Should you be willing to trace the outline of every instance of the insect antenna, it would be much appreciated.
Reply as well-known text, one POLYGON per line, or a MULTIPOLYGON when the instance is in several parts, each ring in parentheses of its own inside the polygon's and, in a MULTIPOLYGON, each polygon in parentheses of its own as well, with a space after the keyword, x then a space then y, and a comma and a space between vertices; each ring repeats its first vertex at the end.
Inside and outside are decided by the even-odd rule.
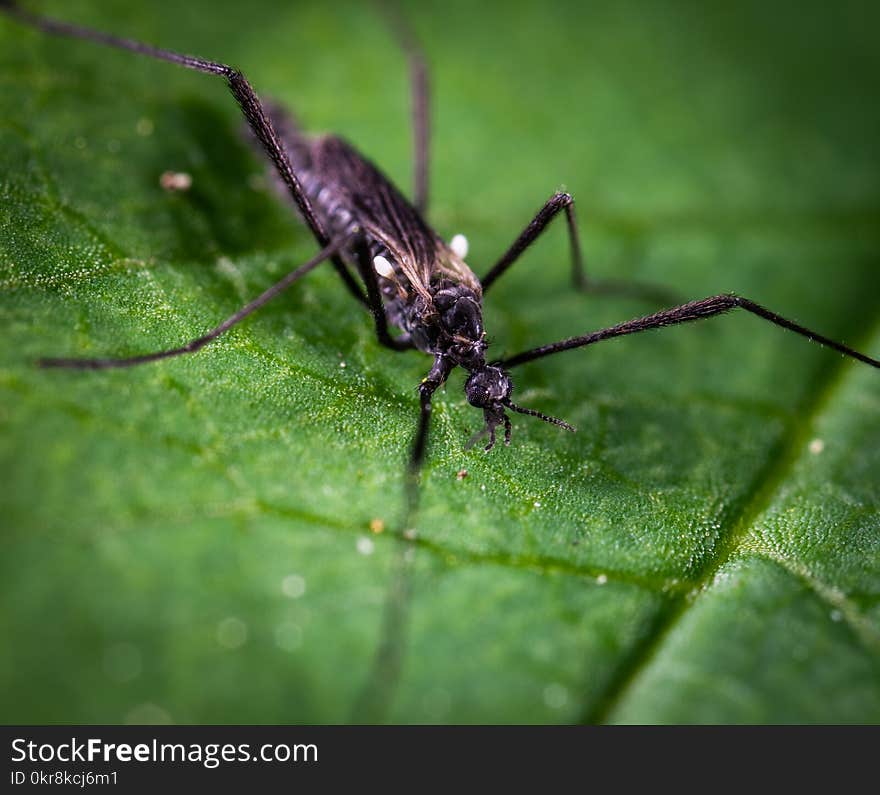
POLYGON ((544 421, 558 426, 575 433, 576 428, 562 420, 542 413, 538 411, 520 406, 509 401, 505 401, 504 405, 511 410, 518 413, 531 416, 536 417, 544 421))

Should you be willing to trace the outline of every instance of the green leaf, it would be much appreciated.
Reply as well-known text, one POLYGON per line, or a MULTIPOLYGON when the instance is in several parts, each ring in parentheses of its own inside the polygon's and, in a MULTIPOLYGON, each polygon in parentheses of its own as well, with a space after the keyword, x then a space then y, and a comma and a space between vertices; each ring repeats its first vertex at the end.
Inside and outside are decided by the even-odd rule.
MULTIPOLYGON (((428 357, 385 351, 331 270, 324 268, 195 356, 114 372, 40 371, 31 362, 41 355, 129 355, 172 346, 200 334, 314 253, 315 245, 284 203, 260 184, 264 166, 241 139, 239 113, 219 80, 81 42, 49 38, 0 17, 0 389, 0 513, 3 531, 0 684, 6 722, 573 722, 880 722, 880 375, 745 314, 628 338, 527 365, 516 372, 517 401, 576 424, 577 435, 517 415, 512 445, 487 454, 464 447, 482 419, 464 400, 459 375, 439 394, 415 540, 402 538, 403 473, 428 357), (158 186, 166 169, 192 174, 192 190, 170 195, 158 186)), ((864 5, 599 3, 546 6, 453 2, 406 9, 428 50, 435 86, 432 221, 443 235, 468 234, 474 270, 484 273, 553 190, 573 192, 592 273, 663 283, 689 299, 733 290, 874 356, 880 355, 880 192, 877 14, 864 5)), ((105 30, 235 63, 262 93, 291 105, 309 129, 342 132, 406 188, 411 174, 405 61, 370 5, 206 2, 70 5, 33 0, 26 5, 105 30)), ((650 312, 645 302, 571 293, 565 230, 560 221, 487 296, 486 321, 496 350, 509 353, 650 312)))

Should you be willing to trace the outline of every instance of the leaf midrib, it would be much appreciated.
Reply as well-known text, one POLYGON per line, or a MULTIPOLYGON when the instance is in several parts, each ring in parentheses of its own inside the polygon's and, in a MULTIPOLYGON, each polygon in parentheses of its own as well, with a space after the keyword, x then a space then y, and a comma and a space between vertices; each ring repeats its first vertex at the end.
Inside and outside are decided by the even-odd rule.
MULTIPOLYGON (((755 525, 756 520, 767 510, 781 490, 795 466, 802 458, 815 422, 842 388, 852 368, 860 365, 841 356, 834 366, 828 368, 826 376, 817 382, 815 390, 804 402, 796 420, 790 423, 783 439, 777 446, 778 451, 756 475, 752 492, 729 522, 730 531, 722 534, 715 553, 706 558, 696 578, 696 585, 686 593, 676 593, 670 596, 666 608, 656 617, 650 630, 619 668, 606 690, 584 714, 579 722, 590 724, 606 723, 646 669, 660 656, 674 630, 709 590, 718 572, 744 550, 743 543, 755 525)), ((880 313, 876 309, 871 313, 875 319, 854 346, 858 350, 865 350, 880 331, 880 313)), ((810 588, 826 602, 826 596, 811 583, 810 588)), ((864 632, 854 626, 860 641, 865 642, 864 632)), ((843 616, 852 624, 848 610, 843 616)))

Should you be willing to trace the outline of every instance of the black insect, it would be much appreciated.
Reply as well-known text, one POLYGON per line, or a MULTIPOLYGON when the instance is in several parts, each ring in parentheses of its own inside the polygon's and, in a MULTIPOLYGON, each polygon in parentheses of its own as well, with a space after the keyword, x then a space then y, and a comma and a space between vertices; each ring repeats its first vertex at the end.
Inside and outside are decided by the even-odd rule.
POLYGON ((782 317, 748 299, 731 294, 718 295, 680 305, 607 328, 528 350, 501 360, 487 361, 482 309, 483 296, 560 212, 565 212, 571 245, 573 282, 578 289, 633 293, 657 301, 665 293, 650 286, 588 281, 582 259, 572 199, 566 192, 553 195, 492 268, 479 279, 465 263, 466 241, 459 235, 447 244, 424 220, 428 193, 428 78, 424 60, 410 34, 397 18, 392 21, 410 62, 413 102, 415 157, 413 202, 408 201, 380 171, 349 144, 335 136, 310 137, 301 132, 291 117, 276 107, 262 104, 244 75, 232 67, 45 18, 26 11, 11 0, 0 0, 0 10, 45 32, 79 38, 153 57, 225 79, 249 126, 252 137, 270 159, 279 185, 289 194, 322 250, 215 328, 179 347, 132 357, 93 359, 55 358, 41 360, 43 367, 97 369, 132 366, 199 350, 328 259, 352 295, 371 310, 379 343, 395 350, 417 349, 434 357, 433 365, 419 386, 421 416, 410 454, 410 474, 415 480, 425 455, 433 394, 457 366, 467 370, 465 393, 469 403, 483 411, 485 427, 473 440, 488 435, 487 452, 495 445, 497 427, 503 426, 505 444, 510 443, 511 427, 508 411, 530 415, 572 431, 568 423, 513 402, 510 370, 526 362, 616 337, 712 317, 739 308, 879 369, 880 362, 782 317), (392 336, 389 327, 396 327, 402 333, 392 336))

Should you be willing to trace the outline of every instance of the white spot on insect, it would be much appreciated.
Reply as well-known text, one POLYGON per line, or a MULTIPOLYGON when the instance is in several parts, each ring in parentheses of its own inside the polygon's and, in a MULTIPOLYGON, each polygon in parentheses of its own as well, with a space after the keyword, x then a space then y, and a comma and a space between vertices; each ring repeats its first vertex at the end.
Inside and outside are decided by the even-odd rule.
POLYGON ((222 647, 229 649, 235 649, 240 647, 246 642, 248 631, 247 626, 242 620, 235 617, 228 617, 219 622, 216 633, 217 641, 222 647))
POLYGON ((293 599, 297 599, 303 596, 306 591, 306 582, 305 578, 297 574, 291 574, 283 578, 281 585, 281 590, 284 596, 293 599))
POLYGON ((464 235, 459 233, 452 237, 449 245, 451 249, 459 258, 463 259, 467 256, 469 248, 468 240, 464 235))
POLYGON ((808 448, 810 452, 815 455, 821 454, 824 450, 825 444, 823 440, 819 438, 814 438, 809 444, 808 448))
POLYGON ((367 537, 361 537, 357 539, 356 547, 358 552, 363 555, 368 556, 373 553, 375 546, 373 541, 367 537))
POLYGON ((377 273, 385 278, 393 280, 395 279, 395 274, 394 269, 390 262, 383 256, 379 255, 373 259, 373 265, 377 273))
POLYGON ((569 698, 569 693, 566 687, 558 683, 552 683, 545 687, 543 693, 543 699, 545 704, 552 709, 561 709, 567 705, 569 698))

